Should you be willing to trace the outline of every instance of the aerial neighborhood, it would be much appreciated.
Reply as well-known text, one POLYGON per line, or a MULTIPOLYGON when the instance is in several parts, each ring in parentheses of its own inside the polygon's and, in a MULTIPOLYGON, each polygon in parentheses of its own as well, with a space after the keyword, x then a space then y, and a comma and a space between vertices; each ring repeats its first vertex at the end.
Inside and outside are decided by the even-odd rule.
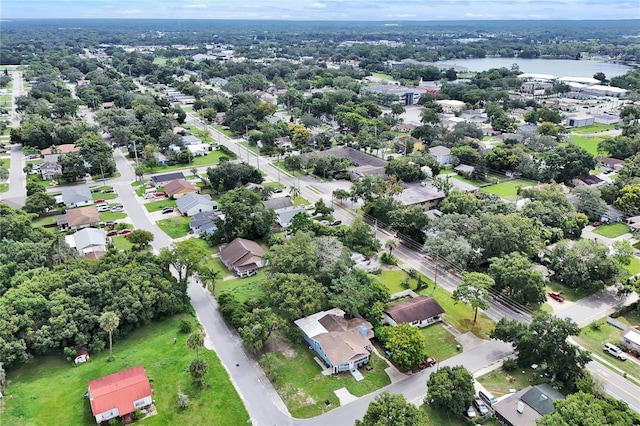
POLYGON ((19 19, 3 22, 0 65, 0 424, 121 425, 127 424, 260 425, 640 425, 640 49, 637 19, 553 21, 408 21, 383 26, 382 21, 303 21, 198 19, 19 19))

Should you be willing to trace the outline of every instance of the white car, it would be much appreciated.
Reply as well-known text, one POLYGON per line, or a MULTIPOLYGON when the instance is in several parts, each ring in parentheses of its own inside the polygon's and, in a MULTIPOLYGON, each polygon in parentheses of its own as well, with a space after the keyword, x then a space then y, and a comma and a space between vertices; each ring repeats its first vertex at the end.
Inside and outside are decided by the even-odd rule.
POLYGON ((115 206, 111 208, 111 212, 123 212, 124 210, 125 209, 121 206, 115 206))
POLYGON ((100 212, 109 212, 111 210, 109 206, 99 206, 101 207, 97 207, 97 211, 100 212))

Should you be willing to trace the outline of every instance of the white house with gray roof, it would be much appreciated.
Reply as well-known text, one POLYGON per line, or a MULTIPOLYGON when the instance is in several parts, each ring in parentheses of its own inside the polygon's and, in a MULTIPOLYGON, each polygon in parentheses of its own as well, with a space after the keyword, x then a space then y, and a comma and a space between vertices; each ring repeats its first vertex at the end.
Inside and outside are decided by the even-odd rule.
POLYGON ((216 201, 211 200, 211 197, 207 194, 187 193, 176 201, 176 205, 181 214, 188 216, 194 216, 198 213, 209 211, 217 210, 218 206, 216 201))
POLYGON ((93 199, 90 191, 88 187, 74 187, 62 189, 61 197, 63 202, 67 208, 73 208, 86 206, 93 205, 93 199))

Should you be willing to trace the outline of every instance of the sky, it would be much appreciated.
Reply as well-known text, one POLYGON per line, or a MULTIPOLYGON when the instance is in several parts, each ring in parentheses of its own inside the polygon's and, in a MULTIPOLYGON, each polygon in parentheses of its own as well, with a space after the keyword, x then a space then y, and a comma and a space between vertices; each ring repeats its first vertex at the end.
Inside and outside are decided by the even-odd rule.
POLYGON ((613 19, 640 19, 640 0, 1 0, 0 5, 0 19, 27 18, 135 18, 158 19, 244 19, 267 20, 344 20, 386 21, 409 20, 521 20, 544 19, 556 20, 613 19))

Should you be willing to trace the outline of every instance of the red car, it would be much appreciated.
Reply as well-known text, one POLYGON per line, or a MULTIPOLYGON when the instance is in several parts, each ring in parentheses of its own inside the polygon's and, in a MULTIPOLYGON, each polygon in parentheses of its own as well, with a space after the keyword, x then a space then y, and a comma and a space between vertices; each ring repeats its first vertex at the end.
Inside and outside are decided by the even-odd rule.
POLYGON ((103 203, 107 200, 103 199, 98 199, 94 200, 95 205, 96 204, 103 203))
POLYGON ((156 192, 155 195, 157 197, 164 197, 167 195, 163 192, 156 192))
POLYGON ((120 230, 119 235, 127 235, 131 233, 133 231, 130 229, 125 229, 121 231, 120 230))
POLYGON ((108 231, 106 234, 107 237, 117 236, 120 233, 116 230, 110 230, 112 231, 108 231))
POLYGON ((548 294, 549 297, 559 302, 564 302, 565 300, 563 296, 558 292, 549 291, 548 294))
POLYGON ((424 369, 432 366, 436 364, 436 360, 430 357, 423 362, 419 364, 420 369, 424 369))

